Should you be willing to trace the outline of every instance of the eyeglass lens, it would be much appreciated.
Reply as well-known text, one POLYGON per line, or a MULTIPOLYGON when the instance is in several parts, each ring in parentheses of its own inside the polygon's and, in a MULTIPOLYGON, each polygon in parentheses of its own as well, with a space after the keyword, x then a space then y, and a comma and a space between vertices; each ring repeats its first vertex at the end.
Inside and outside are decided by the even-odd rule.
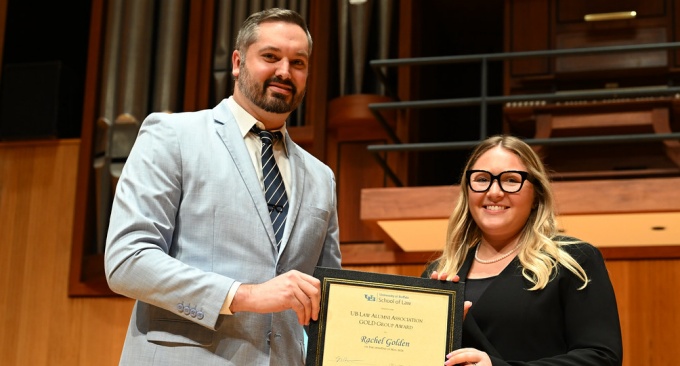
POLYGON ((498 180, 501 189, 506 192, 511 193, 517 192, 521 189, 524 179, 522 175, 518 172, 513 172, 509 171, 503 172, 497 175, 492 175, 491 173, 484 171, 475 171, 470 174, 469 183, 472 190, 478 192, 483 192, 488 190, 491 186, 494 180, 498 180))

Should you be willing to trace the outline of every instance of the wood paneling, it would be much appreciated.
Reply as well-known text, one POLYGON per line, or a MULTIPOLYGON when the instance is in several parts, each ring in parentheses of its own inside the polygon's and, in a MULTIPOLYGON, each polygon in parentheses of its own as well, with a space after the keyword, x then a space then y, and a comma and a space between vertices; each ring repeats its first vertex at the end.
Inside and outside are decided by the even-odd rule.
MULTIPOLYGON (((680 183, 680 178, 652 178, 623 180, 611 180, 554 182, 553 187, 559 213, 564 215, 585 214, 634 213, 655 212, 671 212, 680 211, 680 192, 677 188, 680 183)), ((448 218, 451 212, 459 191, 459 186, 437 186, 429 187, 379 188, 362 190, 362 204, 361 219, 366 220, 448 218)))
MULTIPOLYGON (((506 48, 508 52, 515 52, 545 50, 551 48, 550 37, 550 22, 549 2, 542 0, 524 0, 518 1, 506 2, 507 11, 506 26, 507 41, 506 48)), ((536 58, 511 61, 509 74, 513 76, 520 76, 541 75, 549 73, 549 64, 546 59, 536 58)))
POLYGON ((360 193, 362 188, 369 187, 380 187, 385 185, 384 173, 367 151, 367 146, 373 144, 382 144, 384 140, 378 141, 344 142, 337 145, 338 165, 337 182, 338 218, 341 226, 340 243, 357 242, 377 242, 381 240, 375 229, 359 219, 360 215, 360 193))
POLYGON ((94 129, 98 114, 97 107, 99 103, 99 70, 101 59, 102 40, 104 32, 104 0, 92 0, 92 5, 86 76, 85 95, 83 110, 79 158, 75 163, 79 166, 76 187, 75 210, 73 222, 70 278, 69 285, 69 294, 74 295, 112 295, 112 293, 102 278, 87 278, 87 272, 83 263, 89 263, 93 260, 87 248, 91 248, 92 243, 95 239, 95 219, 93 158, 94 154, 94 129))
POLYGON ((556 4, 557 12, 557 21, 562 23, 567 22, 583 22, 586 15, 591 14, 596 14, 635 11, 638 17, 642 18, 646 18, 665 15, 665 1, 633 0, 620 0, 615 2, 605 1, 579 0, 557 0, 556 4))
MULTIPOLYGON (((680 178, 646 178, 642 179, 554 182, 553 186, 558 212, 565 218, 576 215, 607 215, 630 214, 673 213, 680 212, 680 192, 675 188, 680 182, 680 178)), ((447 220, 452 210, 460 190, 459 186, 435 186, 429 187, 377 188, 362 190, 361 201, 361 219, 368 223, 388 222, 392 220, 417 222, 432 219, 447 220)), ((638 231, 651 229, 654 223, 636 226, 634 234, 640 237, 650 237, 649 241, 642 243, 611 243, 601 249, 606 259, 680 259, 680 242, 673 242, 676 238, 670 237, 671 244, 655 242, 652 236, 638 231)), ((393 263, 414 263, 420 258, 432 256, 431 245, 419 252, 406 253, 397 246, 393 245, 384 245, 378 250, 373 249, 363 254, 354 249, 343 252, 343 263, 354 265, 379 265, 393 263)), ((430 231, 422 229, 422 243, 438 242, 432 236, 430 231)), ((386 242, 399 241, 404 238, 390 238, 383 231, 382 235, 386 242)), ((612 221, 604 230, 618 230, 612 221)), ((667 234, 662 235, 667 241, 671 231, 667 234)), ((592 227, 579 229, 596 230, 592 227)))
MULTIPOLYGON (((310 62, 311 68, 307 83, 305 109, 305 116, 306 126, 295 128, 310 131, 311 140, 294 140, 300 145, 320 160, 325 161, 326 147, 326 127, 327 105, 329 87, 328 86, 330 70, 331 40, 332 33, 328 28, 328 21, 335 12, 330 1, 313 1, 310 5, 308 27, 314 41, 310 62)), ((290 132, 293 137, 293 129, 292 127, 290 132)))
POLYGON ((677 310, 680 306, 680 295, 677 290, 680 285, 680 260, 630 260, 628 261, 608 261, 607 265, 617 298, 623 336, 624 358, 623 366, 636 365, 675 365, 680 357, 680 349, 677 345, 680 338, 680 315, 677 310))
POLYGON ((189 30, 187 46, 186 63, 186 73, 183 110, 188 111, 199 110, 213 107, 210 103, 209 99, 210 87, 210 71, 212 56, 213 32, 213 14, 216 4, 212 1, 192 1, 190 4, 190 11, 189 30))
POLYGON ((125 298, 68 298, 68 285, 79 140, 0 143, 0 233, 0 343, 0 359, 3 365, 25 365, 40 366, 117 365, 132 307, 132 300, 125 298))
MULTIPOLYGON (((672 42, 676 41, 677 29, 673 1, 659 0, 594 1, 590 0, 507 0, 506 5, 505 51, 509 52, 633 45, 638 44, 672 42), (636 16, 598 21, 587 21, 585 15, 598 15, 636 11, 636 16)), ((678 76, 667 51, 612 53, 553 57, 534 57, 506 62, 505 77, 505 94, 525 94, 572 90, 601 89, 615 85, 622 87, 672 84, 678 76)))
MULTIPOLYGON (((383 96, 364 94, 355 94, 334 99, 328 104, 327 149, 327 163, 336 175, 338 203, 338 213, 340 228, 340 243, 376 242, 381 240, 374 227, 360 220, 360 196, 362 188, 375 187, 384 187, 388 184, 384 171, 365 147, 374 144, 384 144, 390 139, 368 107, 372 103, 378 103, 391 101, 391 99, 383 96)), ((385 113, 386 120, 394 126, 394 113, 385 113)))

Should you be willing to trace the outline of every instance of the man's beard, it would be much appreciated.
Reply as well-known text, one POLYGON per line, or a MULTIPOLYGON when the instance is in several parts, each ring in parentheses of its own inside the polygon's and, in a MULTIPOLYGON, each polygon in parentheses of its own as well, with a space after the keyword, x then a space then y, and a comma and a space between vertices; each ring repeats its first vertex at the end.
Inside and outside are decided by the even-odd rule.
POLYGON ((240 75, 236 81, 239 86, 242 93, 254 104, 268 112, 281 114, 285 113, 289 113, 296 109, 300 104, 304 96, 304 90, 299 94, 296 86, 289 80, 284 80, 275 76, 265 81, 260 88, 260 84, 253 80, 245 64, 245 59, 242 65, 240 75), (290 104, 287 100, 287 96, 283 94, 272 92, 270 97, 267 94, 267 88, 273 82, 286 85, 291 87, 291 99, 290 104))

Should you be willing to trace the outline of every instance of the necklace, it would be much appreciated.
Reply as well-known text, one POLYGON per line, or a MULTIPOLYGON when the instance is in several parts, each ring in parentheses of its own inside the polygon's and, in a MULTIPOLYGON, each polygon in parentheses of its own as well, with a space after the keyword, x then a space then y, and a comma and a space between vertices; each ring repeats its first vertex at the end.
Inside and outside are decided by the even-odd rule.
POLYGON ((516 251, 519 247, 519 243, 510 251, 495 259, 487 260, 483 260, 478 257, 478 252, 480 245, 481 247, 481 242, 477 247, 475 251, 475 255, 474 257, 477 262, 484 264, 489 264, 498 262, 506 258, 516 251))

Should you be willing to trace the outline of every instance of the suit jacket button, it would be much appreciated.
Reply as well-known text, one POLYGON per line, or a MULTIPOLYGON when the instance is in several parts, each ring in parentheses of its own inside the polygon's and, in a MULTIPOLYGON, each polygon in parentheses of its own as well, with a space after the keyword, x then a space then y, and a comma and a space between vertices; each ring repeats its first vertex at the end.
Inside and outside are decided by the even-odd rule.
POLYGON ((204 317, 204 313, 202 311, 198 311, 196 315, 197 319, 202 320, 204 317))
POLYGON ((183 311, 185 315, 189 315, 190 313, 190 307, 188 306, 184 306, 184 307, 183 311))
POLYGON ((178 303, 177 305, 177 309, 180 313, 183 312, 184 308, 184 305, 182 303, 178 303))
POLYGON ((195 308, 191 308, 190 312, 190 316, 195 318, 196 316, 197 311, 196 310, 195 308))

